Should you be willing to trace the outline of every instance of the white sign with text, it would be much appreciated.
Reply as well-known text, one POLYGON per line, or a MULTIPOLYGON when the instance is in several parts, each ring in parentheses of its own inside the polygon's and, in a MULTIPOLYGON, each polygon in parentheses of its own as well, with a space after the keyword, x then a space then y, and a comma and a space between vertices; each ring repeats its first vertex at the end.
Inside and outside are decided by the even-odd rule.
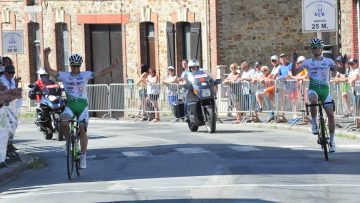
POLYGON ((3 31, 2 34, 2 46, 3 54, 10 54, 19 53, 23 53, 23 31, 3 31))
POLYGON ((302 0, 302 29, 304 33, 313 32, 331 32, 337 30, 337 0, 302 0))

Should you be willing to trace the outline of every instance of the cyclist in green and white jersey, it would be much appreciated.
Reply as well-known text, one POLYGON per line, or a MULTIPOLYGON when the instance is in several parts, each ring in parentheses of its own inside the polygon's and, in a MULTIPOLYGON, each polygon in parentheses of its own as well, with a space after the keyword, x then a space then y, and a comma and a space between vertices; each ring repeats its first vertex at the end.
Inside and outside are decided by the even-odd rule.
MULTIPOLYGON (((86 131, 89 118, 88 111, 87 84, 89 80, 99 76, 103 76, 111 72, 120 63, 118 58, 116 56, 114 63, 108 67, 100 71, 95 73, 91 71, 79 71, 83 61, 82 57, 78 54, 74 54, 69 57, 69 59, 71 70, 70 72, 56 71, 51 68, 48 57, 51 51, 50 47, 49 48, 44 49, 44 62, 45 70, 51 75, 56 78, 63 83, 65 92, 67 98, 66 107, 64 111, 61 116, 61 120, 68 120, 73 119, 76 117, 78 121, 80 121, 79 125, 80 131, 81 157, 80 155, 80 168, 86 168, 86 155, 88 140, 86 131)), ((63 135, 67 138, 69 133, 69 122, 62 122, 60 128, 63 135)))
MULTIPOLYGON (((309 77, 310 83, 308 93, 308 97, 311 104, 317 104, 319 98, 323 103, 328 102, 332 102, 333 98, 330 94, 330 87, 329 83, 330 79, 330 71, 334 71, 336 67, 336 63, 332 59, 328 58, 322 56, 322 52, 324 45, 321 39, 313 38, 310 43, 311 49, 314 56, 313 58, 307 59, 304 62, 301 66, 301 68, 306 68, 309 77)), ((334 111, 332 104, 323 105, 328 118, 329 130, 330 135, 329 148, 329 152, 335 152, 336 150, 334 139, 335 125, 334 111)), ((312 134, 318 134, 317 121, 317 110, 316 106, 311 106, 311 113, 312 121, 311 119, 312 127, 312 134)))

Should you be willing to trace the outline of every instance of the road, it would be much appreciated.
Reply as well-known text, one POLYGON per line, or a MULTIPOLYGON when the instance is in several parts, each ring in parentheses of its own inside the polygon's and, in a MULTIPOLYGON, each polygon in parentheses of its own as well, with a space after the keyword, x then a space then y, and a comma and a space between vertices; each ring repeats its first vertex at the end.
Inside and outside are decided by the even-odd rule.
POLYGON ((0 202, 106 202, 196 202, 340 202, 358 202, 360 187, 360 140, 336 138, 338 152, 330 155, 330 161, 324 161, 322 152, 313 135, 303 132, 264 128, 259 128, 250 124, 218 124, 216 134, 208 134, 202 126, 197 133, 190 133, 185 123, 158 123, 102 122, 89 124, 89 135, 88 167, 80 177, 76 177, 71 181, 67 180, 64 147, 64 142, 44 140, 32 123, 22 123, 18 129, 16 146, 22 151, 37 156, 46 163, 46 167, 36 167, 23 173, 15 179, 0 187, 0 202))

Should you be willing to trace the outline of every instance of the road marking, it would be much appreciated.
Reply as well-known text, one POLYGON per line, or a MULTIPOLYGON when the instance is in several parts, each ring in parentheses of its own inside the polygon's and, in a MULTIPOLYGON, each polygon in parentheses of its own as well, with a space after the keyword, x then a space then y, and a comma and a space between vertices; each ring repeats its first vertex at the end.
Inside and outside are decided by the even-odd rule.
POLYGON ((202 153, 206 153, 210 152, 206 150, 199 147, 194 147, 190 148, 175 148, 175 150, 184 154, 192 154, 202 153))
POLYGON ((338 148, 342 148, 355 149, 360 149, 360 145, 336 145, 338 148))
POLYGON ((230 148, 237 151, 244 152, 257 151, 261 151, 263 150, 252 146, 229 146, 229 148, 230 148))
POLYGON ((25 197, 27 198, 31 196, 36 196, 53 195, 60 194, 81 193, 93 193, 100 192, 119 191, 140 190, 144 191, 161 190, 173 190, 186 189, 207 188, 211 188, 234 187, 238 188, 241 187, 245 188, 248 187, 252 188, 255 187, 280 187, 284 188, 293 187, 301 187, 299 188, 310 187, 318 188, 327 187, 333 187, 337 188, 342 187, 350 187, 348 188, 356 187, 360 187, 360 184, 220 184, 218 185, 196 185, 174 186, 167 186, 145 187, 127 187, 125 186, 117 188, 108 188, 104 187, 104 189, 92 190, 80 190, 64 191, 48 192, 44 192, 34 191, 26 193, 19 193, 22 191, 17 190, 16 193, 10 192, 5 192, 1 193, 0 199, 11 199, 25 197))
POLYGON ((152 154, 150 152, 146 151, 126 151, 121 153, 123 154, 123 155, 127 157, 135 157, 148 156, 152 156, 152 154))

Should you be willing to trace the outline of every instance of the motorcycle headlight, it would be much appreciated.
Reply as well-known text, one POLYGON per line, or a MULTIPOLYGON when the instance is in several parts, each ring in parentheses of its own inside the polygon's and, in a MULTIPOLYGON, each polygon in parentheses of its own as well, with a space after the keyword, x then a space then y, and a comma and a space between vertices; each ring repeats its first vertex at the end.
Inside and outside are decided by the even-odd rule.
POLYGON ((49 95, 48 98, 51 102, 55 101, 57 98, 57 97, 53 95, 49 95))
POLYGON ((206 88, 208 89, 201 89, 201 96, 204 97, 210 97, 211 96, 211 92, 210 88, 206 88))

